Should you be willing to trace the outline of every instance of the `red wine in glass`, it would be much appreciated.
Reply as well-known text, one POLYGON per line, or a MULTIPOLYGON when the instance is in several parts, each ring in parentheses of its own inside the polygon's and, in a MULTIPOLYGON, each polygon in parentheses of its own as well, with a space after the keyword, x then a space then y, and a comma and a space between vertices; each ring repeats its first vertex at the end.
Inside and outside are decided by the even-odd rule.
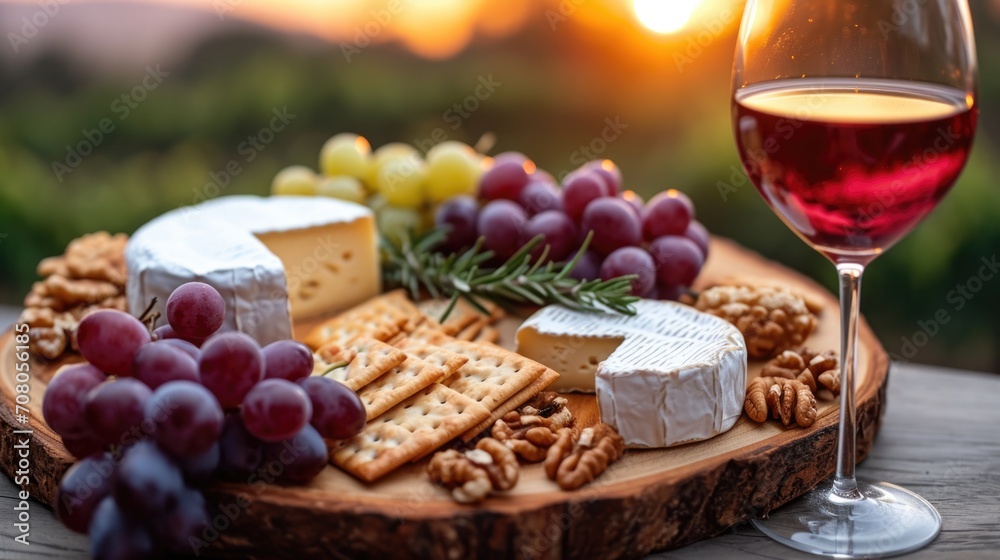
POLYGON ((846 256, 855 261, 872 259, 907 234, 948 192, 967 160, 976 124, 972 98, 958 88, 904 80, 830 78, 774 80, 735 91, 733 126, 744 167, 765 200, 788 225, 815 248, 837 262, 846 256))

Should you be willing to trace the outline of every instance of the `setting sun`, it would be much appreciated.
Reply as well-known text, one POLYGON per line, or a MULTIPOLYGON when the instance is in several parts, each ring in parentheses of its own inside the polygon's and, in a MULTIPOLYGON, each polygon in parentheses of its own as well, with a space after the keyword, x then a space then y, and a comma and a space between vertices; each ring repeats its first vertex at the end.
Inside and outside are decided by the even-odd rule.
POLYGON ((702 2, 702 0, 673 0, 666 2, 659 0, 633 0, 633 8, 636 16, 640 23, 648 29, 657 33, 672 33, 681 29, 691 18, 694 12, 702 2))

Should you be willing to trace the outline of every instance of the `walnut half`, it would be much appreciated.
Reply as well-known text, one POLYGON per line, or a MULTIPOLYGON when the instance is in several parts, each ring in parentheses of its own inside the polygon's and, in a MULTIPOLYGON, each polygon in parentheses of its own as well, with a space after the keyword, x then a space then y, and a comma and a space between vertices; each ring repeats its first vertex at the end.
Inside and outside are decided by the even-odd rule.
POLYGON ((476 448, 463 452, 452 450, 441 451, 435 454, 428 465, 428 473, 432 481, 450 489, 453 498, 456 502, 468 504, 480 502, 492 492, 509 490, 516 484, 519 477, 519 465, 513 451, 495 439, 485 438, 477 443, 476 448))
POLYGON ((568 428, 559 429, 557 441, 548 450, 544 465, 547 476, 552 480, 556 481, 563 490, 574 490, 592 481, 607 470, 608 466, 624 454, 624 439, 608 424, 601 423, 593 427, 586 428, 580 432, 579 438, 574 439, 574 431, 568 428))
POLYGON ((571 412, 566 406, 567 400, 553 392, 542 392, 532 402, 523 406, 517 411, 509 412, 495 422, 491 432, 491 436, 513 450, 522 459, 528 462, 539 462, 545 459, 548 448, 557 441, 556 431, 572 424, 574 419, 571 412))
POLYGON ((789 349, 801 345, 815 328, 818 321, 803 297, 784 288, 730 285, 713 287, 702 292, 695 303, 697 309, 720 317, 735 325, 744 336, 750 358, 769 358, 789 349))

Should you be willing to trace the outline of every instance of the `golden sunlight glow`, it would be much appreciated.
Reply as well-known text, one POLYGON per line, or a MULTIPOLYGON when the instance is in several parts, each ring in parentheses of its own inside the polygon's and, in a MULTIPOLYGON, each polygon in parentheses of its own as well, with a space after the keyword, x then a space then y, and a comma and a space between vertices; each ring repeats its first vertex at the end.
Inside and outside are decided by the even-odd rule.
POLYGON ((654 32, 664 34, 673 33, 680 30, 690 21, 693 14, 703 0, 633 0, 633 9, 637 18, 642 25, 654 32))

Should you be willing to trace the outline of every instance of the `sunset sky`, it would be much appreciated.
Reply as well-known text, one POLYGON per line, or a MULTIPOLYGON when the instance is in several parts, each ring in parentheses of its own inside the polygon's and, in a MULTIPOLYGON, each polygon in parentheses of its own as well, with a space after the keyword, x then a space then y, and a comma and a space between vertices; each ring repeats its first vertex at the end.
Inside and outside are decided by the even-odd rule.
MULTIPOLYGON (((232 18, 246 20, 288 31, 308 33, 341 44, 346 48, 397 40, 419 55, 431 58, 445 58, 458 52, 477 36, 488 37, 509 35, 534 17, 546 23, 556 32, 562 23, 569 20, 595 26, 619 26, 630 31, 641 30, 653 40, 658 36, 681 36, 698 32, 704 23, 716 20, 727 10, 738 13, 744 3, 739 0, 363 0, 122 0, 122 3, 154 3, 188 7, 214 12, 221 21, 232 18)), ((11 3, 22 4, 20 11, 38 6, 37 0, 0 0, 0 4, 11 3)), ((62 0, 68 5, 109 4, 106 0, 62 0)), ((9 28, 21 19, 3 21, 9 28)), ((735 25, 734 18, 726 18, 727 25, 735 25)))

